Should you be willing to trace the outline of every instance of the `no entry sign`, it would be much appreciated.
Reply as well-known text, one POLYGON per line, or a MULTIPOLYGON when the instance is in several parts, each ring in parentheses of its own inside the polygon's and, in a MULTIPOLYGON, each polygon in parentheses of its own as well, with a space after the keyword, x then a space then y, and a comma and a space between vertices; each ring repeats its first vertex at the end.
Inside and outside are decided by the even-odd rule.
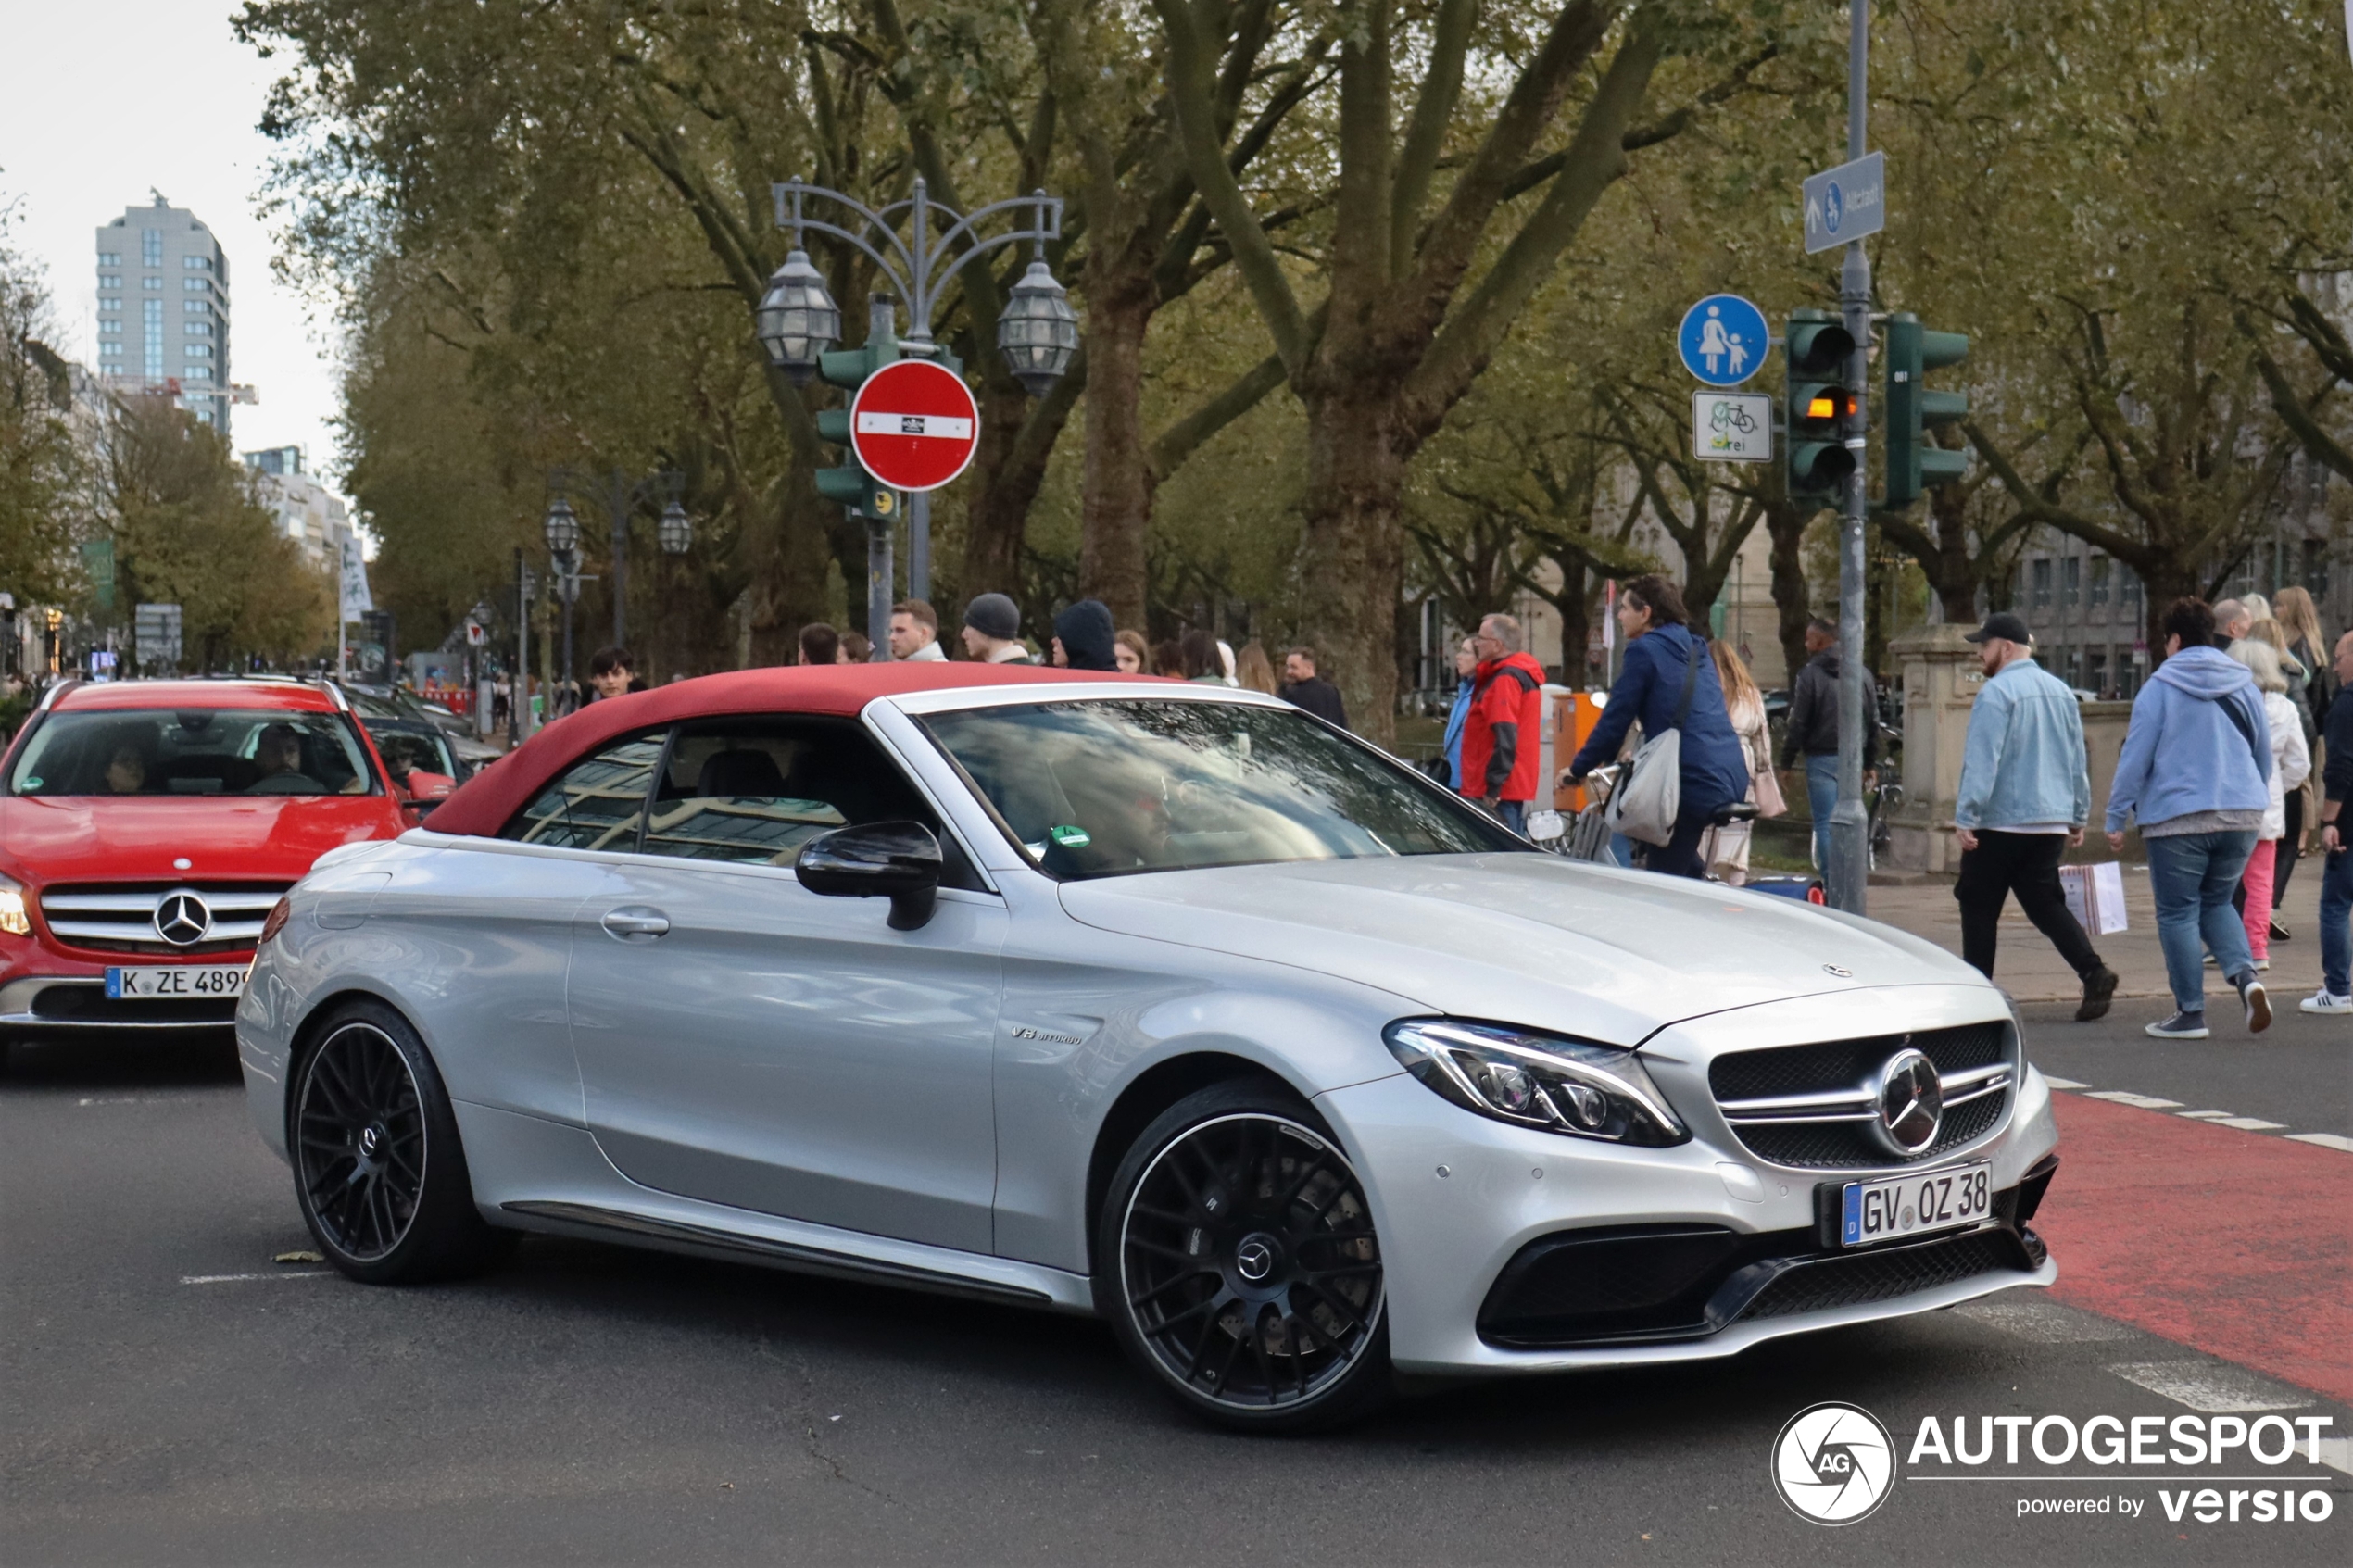
POLYGON ((885 366, 865 380, 851 401, 851 441, 858 460, 880 485, 905 492, 925 492, 942 486, 960 475, 974 457, 979 424, 976 403, 962 377, 933 361, 909 358, 885 366))

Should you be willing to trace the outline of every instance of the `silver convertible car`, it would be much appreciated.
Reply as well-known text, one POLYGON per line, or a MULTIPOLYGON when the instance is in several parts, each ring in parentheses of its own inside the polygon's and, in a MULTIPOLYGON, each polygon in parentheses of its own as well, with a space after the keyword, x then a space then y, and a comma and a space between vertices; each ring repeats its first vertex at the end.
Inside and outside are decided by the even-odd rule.
POLYGON ((1139 1366, 1192 1410, 1239 1428, 1306 1427, 1360 1411, 1408 1379, 1722 1359, 1774 1336, 1919 1312, 2056 1274, 2030 1223, 2057 1166, 2050 1100, 2003 994, 1951 955, 1890 928, 1759 894, 1573 862, 1538 850, 1384 753, 1270 697, 1166 681, 937 663, 761 671, 705 678, 597 704, 547 729, 400 839, 332 851, 272 913, 235 1021, 255 1125, 293 1168, 299 1208, 324 1255, 354 1280, 396 1284, 486 1267, 521 1231, 593 1237, 1103 1316, 1139 1366))

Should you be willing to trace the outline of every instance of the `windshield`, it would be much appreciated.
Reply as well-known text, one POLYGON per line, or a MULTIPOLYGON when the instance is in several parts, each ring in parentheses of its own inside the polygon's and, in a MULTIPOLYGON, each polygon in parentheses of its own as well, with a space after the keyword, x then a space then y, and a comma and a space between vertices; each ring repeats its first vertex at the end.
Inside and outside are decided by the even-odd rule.
POLYGON ((395 724, 383 721, 366 722, 370 736, 389 771, 398 780, 404 780, 416 770, 458 778, 460 771, 446 738, 437 729, 420 723, 395 724))
POLYGON ((922 721, 939 745, 962 766, 1029 857, 1051 875, 1069 879, 1233 864, 1524 849, 1530 847, 1477 810, 1403 767, 1288 708, 1180 700, 1117 700, 1022 705, 930 715, 922 721))
POLYGON ((307 796, 375 793, 377 789, 352 726, 335 715, 265 709, 99 709, 49 714, 34 733, 14 768, 8 788, 23 796, 307 796))

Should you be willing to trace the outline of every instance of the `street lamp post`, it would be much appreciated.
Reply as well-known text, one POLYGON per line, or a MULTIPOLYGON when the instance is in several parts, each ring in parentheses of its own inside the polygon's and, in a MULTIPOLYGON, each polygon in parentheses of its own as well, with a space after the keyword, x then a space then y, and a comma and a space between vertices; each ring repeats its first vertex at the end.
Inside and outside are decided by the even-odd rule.
MULTIPOLYGON (((577 518, 567 497, 559 493, 551 503, 544 522, 544 533, 550 555, 554 587, 563 606, 561 671, 566 689, 573 679, 573 659, 572 610, 577 596, 580 531, 577 518)), ((557 694, 550 692, 548 705, 552 717, 557 694)))
POLYGON ((602 476, 585 475, 569 469, 558 469, 551 474, 550 488, 560 493, 579 492, 594 495, 603 502, 609 515, 611 545, 612 646, 626 646, 626 599, 629 521, 637 506, 660 496, 668 498, 661 527, 669 528, 673 512, 687 523, 689 540, 692 529, 679 498, 686 479, 676 470, 660 470, 635 481, 618 468, 602 476))
MULTIPOLYGON (((875 264, 889 290, 908 323, 892 357, 939 358, 952 370, 962 368, 932 340, 934 313, 949 285, 968 262, 1008 245, 1031 242, 1037 252, 1000 315, 996 336, 1012 371, 1033 396, 1043 396, 1064 372, 1079 344, 1076 316, 1043 257, 1046 243, 1061 237, 1063 202, 1040 191, 985 206, 967 216, 929 199, 926 181, 917 177, 910 198, 875 210, 842 193, 793 179, 772 186, 775 227, 792 231, 792 248, 757 310, 758 333, 774 364, 799 385, 816 373, 839 333, 841 314, 805 250, 805 232, 813 229, 855 247, 875 264), (808 215, 805 205, 813 198, 832 203, 845 214, 849 227, 808 215), (980 227, 997 217, 1026 212, 1027 221, 984 237, 980 227)), ((887 519, 868 518, 869 631, 877 662, 888 659, 887 626, 894 579, 891 526, 887 519)), ((930 594, 930 514, 928 492, 915 492, 909 505, 909 593, 918 599, 930 594)), ((870 319, 869 347, 892 340, 895 313, 886 308, 870 319)))

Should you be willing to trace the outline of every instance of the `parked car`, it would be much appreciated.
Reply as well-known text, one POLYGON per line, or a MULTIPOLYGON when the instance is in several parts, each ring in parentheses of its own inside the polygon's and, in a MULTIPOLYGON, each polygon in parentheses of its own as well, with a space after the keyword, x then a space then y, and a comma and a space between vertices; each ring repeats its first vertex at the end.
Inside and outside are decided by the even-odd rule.
POLYGON ((1378 749, 1248 691, 1082 673, 942 662, 763 670, 709 677, 600 703, 546 730, 396 844, 352 846, 321 861, 263 942, 236 1018, 254 1125, 294 1172, 294 1198, 325 1257, 356 1281, 407 1283, 486 1266, 527 1230, 844 1274, 1107 1319, 1135 1363, 1191 1411, 1239 1429, 1310 1426, 1365 1410, 1405 1373, 1477 1375, 1718 1359, 1776 1336, 1924 1311, 2056 1274, 2030 1223, 2057 1166, 2049 1097, 2002 992, 1931 943, 1791 899, 1575 862, 1541 852, 1378 749))
POLYGON ((421 807, 388 779, 382 759, 334 690, 283 679, 66 683, 52 688, 0 762, 0 1051, 12 1037, 87 1030, 226 1028, 268 914, 320 855, 346 844, 394 837, 419 821, 421 807))
MULTIPOLYGON (((439 705, 427 702, 404 688, 337 682, 354 713, 372 734, 415 733, 422 727, 440 734, 447 744, 441 748, 451 766, 433 771, 447 772, 460 782, 506 755, 499 748, 480 739, 468 721, 439 705)), ((420 755, 420 764, 429 760, 420 755)))

